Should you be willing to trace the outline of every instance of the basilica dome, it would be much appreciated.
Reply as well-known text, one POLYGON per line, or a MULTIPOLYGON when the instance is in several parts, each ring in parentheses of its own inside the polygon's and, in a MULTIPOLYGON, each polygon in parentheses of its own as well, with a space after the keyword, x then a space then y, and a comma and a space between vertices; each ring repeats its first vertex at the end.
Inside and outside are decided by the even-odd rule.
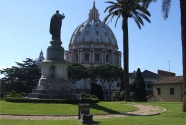
POLYGON ((114 34, 108 25, 104 24, 99 18, 99 14, 94 1, 93 6, 88 15, 88 19, 77 27, 72 34, 69 45, 68 51, 66 51, 66 61, 69 62, 77 62, 84 65, 88 67, 92 65, 96 66, 96 65, 108 63, 113 64, 119 66, 121 66, 121 53, 122 52, 118 51, 118 46, 116 38, 114 34))
POLYGON ((98 11, 95 6, 95 2, 94 1, 93 7, 90 11, 89 15, 88 16, 88 20, 84 22, 77 27, 73 33, 71 38, 70 41, 70 45, 68 46, 84 42, 86 43, 91 42, 100 43, 104 43, 112 45, 116 47, 118 47, 116 38, 112 31, 109 27, 109 26, 105 24, 99 19, 99 15, 98 11))

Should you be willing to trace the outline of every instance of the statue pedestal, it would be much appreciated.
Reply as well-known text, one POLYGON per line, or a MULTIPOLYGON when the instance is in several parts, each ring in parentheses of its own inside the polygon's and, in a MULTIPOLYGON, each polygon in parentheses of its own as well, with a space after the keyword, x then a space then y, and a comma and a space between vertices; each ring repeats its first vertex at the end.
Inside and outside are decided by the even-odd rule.
POLYGON ((77 95, 73 95, 73 93, 70 89, 70 87, 67 74, 68 69, 68 65, 64 59, 64 51, 63 47, 61 47, 62 42, 59 40, 53 40, 50 42, 52 46, 49 46, 47 49, 47 57, 42 63, 42 75, 39 81, 39 83, 37 87, 37 89, 32 90, 32 93, 28 93, 27 97, 30 98, 45 98, 64 99, 77 99, 77 95))
POLYGON ((42 75, 39 81, 39 83, 37 89, 55 90, 70 90, 69 82, 68 79, 67 75, 68 67, 67 63, 63 62, 44 61, 42 64, 42 75))

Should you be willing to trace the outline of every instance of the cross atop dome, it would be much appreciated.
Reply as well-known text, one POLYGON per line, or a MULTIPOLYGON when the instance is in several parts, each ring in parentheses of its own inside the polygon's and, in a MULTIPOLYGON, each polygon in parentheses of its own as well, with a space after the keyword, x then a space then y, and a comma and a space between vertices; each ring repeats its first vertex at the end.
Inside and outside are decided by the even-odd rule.
POLYGON ((93 7, 90 11, 89 16, 89 20, 99 20, 99 15, 98 11, 95 6, 95 0, 93 3, 93 7))

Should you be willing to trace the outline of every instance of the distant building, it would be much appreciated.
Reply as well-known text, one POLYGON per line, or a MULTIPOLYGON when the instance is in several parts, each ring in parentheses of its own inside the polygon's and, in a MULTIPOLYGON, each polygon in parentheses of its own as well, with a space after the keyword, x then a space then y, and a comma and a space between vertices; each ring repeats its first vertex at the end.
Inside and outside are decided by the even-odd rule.
POLYGON ((41 64, 44 60, 46 58, 44 58, 42 50, 41 51, 39 55, 39 57, 34 60, 34 63, 40 67, 41 69, 41 64))
POLYGON ((152 82, 153 86, 153 95, 147 98, 148 100, 148 102, 182 102, 183 98, 183 76, 168 76, 164 77, 153 83, 152 82))
MULTIPOLYGON (((141 71, 141 74, 144 79, 144 81, 146 85, 146 89, 147 95, 152 95, 153 93, 153 85, 151 83, 155 82, 156 80, 157 82, 158 76, 156 73, 146 70, 145 69, 142 73, 141 71)), ((136 71, 131 72, 133 73, 129 73, 129 84, 132 84, 135 79, 136 73, 136 71)))
POLYGON ((152 95, 147 97, 148 102, 182 102, 183 98, 183 76, 175 76, 175 73, 173 73, 165 71, 158 70, 158 77, 159 79, 155 82, 152 83, 153 87, 153 93, 152 95))

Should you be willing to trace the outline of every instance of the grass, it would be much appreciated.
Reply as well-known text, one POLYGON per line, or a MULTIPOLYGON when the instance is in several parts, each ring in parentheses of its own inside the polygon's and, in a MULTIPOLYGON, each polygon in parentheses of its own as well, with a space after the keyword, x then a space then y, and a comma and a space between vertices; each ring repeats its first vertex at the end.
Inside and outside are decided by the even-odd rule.
MULTIPOLYGON (((1 114, 8 114, 27 115, 77 115, 78 111, 78 105, 72 104, 48 104, 24 103, 14 103, 2 101, 0 101, 1 110, 1 114)), ((99 102, 101 103, 90 104, 90 112, 93 114, 115 114, 122 113, 124 112, 137 110, 137 108, 128 105, 124 106, 123 107, 123 103, 119 102, 115 103, 109 102, 99 102)))
MULTIPOLYGON (((139 103, 137 104, 151 105, 166 108, 166 112, 163 113, 159 115, 151 116, 134 116, 118 118, 100 119, 96 119, 96 123, 97 121, 99 125, 186 125, 186 113, 182 112, 182 103, 139 103)), ((77 125, 81 125, 79 121, 77 120, 13 120, 1 119, 0 124, 5 125, 13 125, 11 124, 18 125, 26 125, 24 124, 31 125, 77 125)), ((129 106, 125 104, 127 103, 115 102, 102 102, 97 105, 93 106, 92 104, 90 110, 92 114, 92 110, 93 111, 99 114, 105 113, 106 114, 112 112, 122 112, 128 110, 135 110, 135 108, 127 107, 129 106)), ((8 104, 10 106, 15 106, 14 103, 9 104, 6 102, 1 102, 0 100, 1 110, 3 111, 2 107, 7 108, 9 107, 4 105, 8 104)), ((50 106, 54 107, 57 106, 58 108, 62 107, 54 104, 43 104, 41 105, 37 104, 37 106, 52 107, 50 106)), ((74 110, 76 110, 75 112, 70 110, 66 112, 73 112, 77 114, 77 105, 68 105, 65 107, 71 107, 75 106, 74 110)), ((28 104, 29 105, 25 108, 29 108, 34 104, 28 104)), ((64 108, 63 110, 69 110, 65 108, 64 108)), ((50 108, 47 110, 51 110, 54 108, 50 109, 50 108)), ((16 115, 16 112, 12 113, 16 115)), ((26 110, 31 110, 29 109, 23 109, 26 110)), ((64 107, 63 105, 65 104, 62 104, 63 108, 64 107)))

